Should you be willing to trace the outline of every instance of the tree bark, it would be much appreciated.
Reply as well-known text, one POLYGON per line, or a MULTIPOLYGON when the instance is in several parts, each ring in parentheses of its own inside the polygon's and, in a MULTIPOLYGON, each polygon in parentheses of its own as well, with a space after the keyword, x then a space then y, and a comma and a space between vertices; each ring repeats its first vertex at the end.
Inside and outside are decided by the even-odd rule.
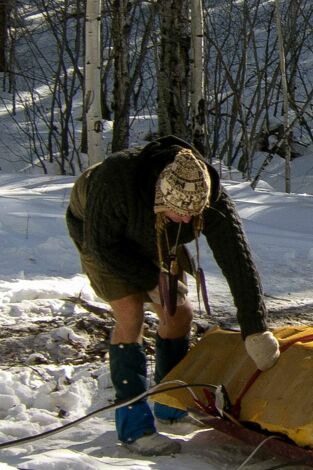
POLYGON ((161 33, 158 78, 158 111, 159 131, 160 135, 172 134, 184 138, 189 138, 187 120, 188 122, 189 80, 189 60, 190 38, 187 9, 188 3, 184 0, 159 0, 160 29, 161 33))
POLYGON ((8 14, 9 0, 0 0, 0 72, 5 72, 7 68, 7 33, 8 23, 7 25, 8 14))
POLYGON ((131 8, 131 2, 127 0, 114 0, 113 5, 113 23, 112 27, 114 55, 114 86, 113 93, 114 103, 113 107, 114 113, 113 136, 112 141, 112 152, 120 150, 129 146, 129 130, 130 108, 130 101, 129 84, 130 80, 129 61, 129 32, 130 28, 129 21, 129 12, 131 8))
POLYGON ((103 148, 102 133, 103 127, 101 111, 101 42, 100 34, 101 10, 102 0, 87 0, 86 15, 86 37, 85 80, 85 105, 87 121, 88 160, 90 165, 94 164, 103 160, 103 148))
POLYGON ((191 89, 191 112, 192 134, 192 141, 196 148, 200 151, 203 156, 206 156, 206 110, 204 94, 203 43, 203 19, 202 0, 191 0, 191 42, 192 56, 191 89))
POLYGON ((285 191, 290 194, 290 167, 291 153, 289 137, 290 132, 289 127, 289 107, 288 88, 286 70, 286 62, 284 44, 283 35, 281 25, 280 5, 279 0, 275 0, 275 15, 277 31, 279 49, 279 53, 281 74, 283 97, 283 114, 284 118, 283 122, 284 126, 284 130, 283 145, 286 151, 285 156, 285 191))

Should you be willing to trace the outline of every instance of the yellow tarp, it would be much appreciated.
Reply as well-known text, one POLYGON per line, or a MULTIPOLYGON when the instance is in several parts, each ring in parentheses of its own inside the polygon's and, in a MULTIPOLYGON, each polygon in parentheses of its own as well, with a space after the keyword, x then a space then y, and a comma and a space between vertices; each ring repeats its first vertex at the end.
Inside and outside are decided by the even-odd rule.
MULTIPOLYGON (((277 364, 269 370, 261 373, 242 399, 241 404, 240 421, 257 423, 264 429, 273 432, 284 433, 298 445, 313 447, 313 341, 305 343, 297 342, 283 352, 277 364)), ((218 385, 224 384, 232 404, 234 404, 249 380, 256 371, 256 367, 245 351, 244 344, 239 332, 225 331, 216 327, 207 332, 198 344, 191 349, 187 355, 166 377, 163 382, 171 380, 181 380, 188 383, 205 383, 218 385)), ((183 409, 196 407, 192 396, 185 388, 177 391, 161 393, 155 396, 153 400, 183 409)), ((275 335, 279 341, 281 347, 294 339, 298 340, 308 335, 313 335, 313 327, 288 326, 274 330, 275 335)), ((205 401, 205 397, 201 388, 194 388, 199 399, 205 401)))

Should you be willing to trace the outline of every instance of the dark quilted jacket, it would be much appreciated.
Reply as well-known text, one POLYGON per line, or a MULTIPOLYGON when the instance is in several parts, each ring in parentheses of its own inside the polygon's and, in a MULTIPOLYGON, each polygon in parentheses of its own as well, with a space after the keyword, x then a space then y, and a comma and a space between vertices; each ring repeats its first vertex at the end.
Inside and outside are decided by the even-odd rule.
MULTIPOLYGON (((91 254, 98 263, 102 264, 140 291, 146 291, 154 288, 158 282, 159 270, 156 263, 158 259, 156 242, 155 217, 153 210, 155 184, 160 171, 172 160, 179 147, 193 148, 189 144, 169 135, 149 144, 143 149, 131 149, 113 154, 101 163, 88 170, 77 181, 73 188, 70 205, 67 211, 67 223, 70 235, 80 249, 91 254)), ((266 329, 265 316, 266 312, 259 277, 238 215, 232 200, 220 185, 218 173, 208 164, 213 188, 210 207, 205 209, 203 233, 230 287, 238 313, 238 318, 243 337, 266 329)), ((179 243, 189 243, 194 237, 192 224, 183 224, 179 243)), ((174 243, 177 232, 177 224, 170 222, 168 228, 170 242, 174 243)), ((194 148, 194 153, 201 157, 194 148)))

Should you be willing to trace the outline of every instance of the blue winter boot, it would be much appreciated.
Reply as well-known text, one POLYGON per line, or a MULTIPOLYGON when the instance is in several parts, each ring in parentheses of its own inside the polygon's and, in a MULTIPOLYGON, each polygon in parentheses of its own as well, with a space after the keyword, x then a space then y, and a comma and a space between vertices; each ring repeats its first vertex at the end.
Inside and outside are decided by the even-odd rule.
MULTIPOLYGON (((155 354, 156 361, 155 372, 155 382, 159 383, 170 371, 174 367, 184 358, 188 351, 189 345, 189 337, 187 336, 181 338, 171 339, 163 339, 157 333, 156 337, 155 354)), ((179 421, 186 417, 188 414, 186 411, 158 403, 154 403, 154 415, 160 422, 167 423, 171 423, 179 421)))
MULTIPOLYGON (((153 415, 149 406, 145 398, 133 403, 116 409, 115 415, 118 438, 129 451, 148 456, 153 455, 168 455, 180 451, 180 444, 173 440, 156 432, 153 415)), ((111 379, 116 391, 116 397, 118 401, 124 401, 140 395, 146 390, 146 358, 142 346, 137 343, 110 345, 110 357, 111 379)))
MULTIPOLYGON (((137 343, 125 344, 110 345, 110 366, 111 378, 116 394, 116 398, 118 402, 127 400, 138 396, 146 391, 146 359, 144 351, 141 345, 137 343)), ((133 441, 147 433, 151 433, 155 432, 154 419, 147 401, 143 399, 138 402, 117 409, 115 415, 118 438, 123 442, 129 442, 133 441)))

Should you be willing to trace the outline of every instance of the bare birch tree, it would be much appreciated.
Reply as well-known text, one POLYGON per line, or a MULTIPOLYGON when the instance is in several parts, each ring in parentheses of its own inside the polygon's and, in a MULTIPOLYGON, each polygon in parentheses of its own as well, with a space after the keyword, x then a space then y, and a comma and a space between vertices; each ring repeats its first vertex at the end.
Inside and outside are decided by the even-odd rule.
POLYGON ((192 63, 191 72, 191 125, 192 141, 196 148, 205 156, 207 151, 206 134, 206 116, 207 112, 204 94, 204 68, 203 45, 203 17, 202 0, 191 0, 191 65, 192 63))
POLYGON ((289 124, 289 106, 288 89, 286 69, 286 62, 285 53, 284 42, 281 24, 280 4, 279 0, 275 0, 275 15, 279 48, 279 52, 280 64, 282 87, 283 97, 283 125, 284 131, 282 143, 284 147, 285 153, 285 189, 287 193, 290 193, 290 165, 291 155, 289 133, 290 133, 289 124))
MULTIPOLYGON (((102 45, 101 84, 92 88, 102 95, 93 102, 102 105, 99 119, 113 120, 113 140, 107 142, 108 149, 117 150, 129 145, 130 130, 139 117, 158 115, 160 135, 174 133, 195 143, 200 148, 205 147, 208 158, 217 157, 230 168, 235 166, 242 171, 243 178, 252 179, 260 167, 258 150, 262 151, 267 162, 267 155, 285 157, 284 147, 280 142, 285 130, 292 139, 291 158, 296 158, 299 147, 308 145, 313 142, 312 121, 312 76, 310 72, 310 60, 313 50, 312 39, 313 7, 311 1, 289 0, 280 2, 285 63, 291 121, 282 132, 282 116, 287 116, 284 110, 277 32, 275 25, 275 2, 264 2, 260 0, 226 1, 150 0, 102 0, 101 35, 102 45), (203 9, 204 36, 201 37, 201 5, 203 9), (156 7, 159 16, 154 17, 156 7)), ((15 161, 21 158, 27 164, 41 164, 44 171, 51 171, 48 162, 59 165, 61 173, 70 171, 74 173, 83 168, 81 150, 87 152, 86 139, 84 106, 77 106, 85 95, 84 105, 89 104, 85 87, 85 14, 86 0, 11 0, 16 8, 10 15, 8 67, 14 79, 14 87, 4 85, 5 92, 0 98, 20 132, 19 143, 21 151, 13 155, 14 149, 7 149, 15 161), (24 120, 16 118, 24 113, 24 120), (17 106, 10 106, 16 100, 17 106)), ((265 163, 259 171, 264 172, 269 166, 265 163)), ((5 71, 3 78, 13 82, 5 71)))
POLYGON ((86 17, 86 40, 85 63, 85 106, 87 121, 87 131, 88 159, 90 166, 103 160, 103 147, 102 132, 103 128, 101 110, 101 20, 102 0, 87 0, 86 17))

